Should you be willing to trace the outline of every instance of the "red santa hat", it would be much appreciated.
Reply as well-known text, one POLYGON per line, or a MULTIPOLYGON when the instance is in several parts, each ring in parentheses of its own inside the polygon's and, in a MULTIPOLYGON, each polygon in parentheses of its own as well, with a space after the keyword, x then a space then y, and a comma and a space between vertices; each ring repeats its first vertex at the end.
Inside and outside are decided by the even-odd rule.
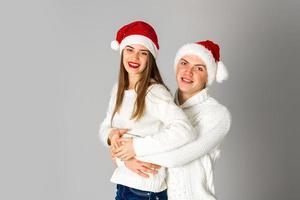
POLYGON ((175 70, 180 59, 186 55, 195 55, 199 57, 205 62, 208 75, 208 78, 207 85, 211 85, 213 82, 215 80, 220 83, 228 79, 228 72, 225 65, 224 65, 222 61, 220 61, 220 50, 219 45, 209 40, 205 40, 207 41, 201 41, 194 43, 190 43, 183 46, 179 49, 176 55, 174 64, 175 70))
POLYGON ((145 22, 141 21, 135 21, 133 22, 128 24, 120 28, 118 32, 117 33, 116 38, 115 40, 111 42, 111 48, 115 50, 120 50, 120 54, 124 48, 128 45, 133 44, 140 44, 146 47, 152 54, 156 59, 159 47, 157 35, 153 27, 149 24, 145 22))

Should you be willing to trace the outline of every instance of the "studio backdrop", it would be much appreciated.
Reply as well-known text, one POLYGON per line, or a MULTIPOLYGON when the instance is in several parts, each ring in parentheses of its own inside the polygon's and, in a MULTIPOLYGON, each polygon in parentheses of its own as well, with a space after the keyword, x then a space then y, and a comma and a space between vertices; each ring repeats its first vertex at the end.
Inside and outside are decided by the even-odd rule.
POLYGON ((50 0, 31 0, 27 1, 1 1, 0 6, 1 35, 0 39, 1 127, 0 199, 11 200, 21 199, 26 200, 105 200, 114 199, 115 187, 109 180, 114 168, 108 150, 100 141, 98 137, 99 125, 105 116, 112 86, 117 80, 120 58, 119 53, 110 49, 110 42, 115 39, 115 34, 119 27, 134 20, 145 20, 154 26, 157 31, 161 48, 157 61, 164 80, 173 93, 176 88, 175 75, 173 69, 173 62, 177 49, 185 43, 208 39, 216 41, 221 46, 221 57, 229 71, 229 80, 221 84, 214 83, 209 89, 211 95, 228 107, 232 115, 232 126, 223 144, 221 159, 216 163, 215 184, 217 197, 221 200, 300 200, 299 184, 300 180, 299 149, 299 110, 300 94, 299 90, 300 66, 300 2, 295 0, 252 0, 206 1, 196 0, 174 1, 150 1, 50 0))

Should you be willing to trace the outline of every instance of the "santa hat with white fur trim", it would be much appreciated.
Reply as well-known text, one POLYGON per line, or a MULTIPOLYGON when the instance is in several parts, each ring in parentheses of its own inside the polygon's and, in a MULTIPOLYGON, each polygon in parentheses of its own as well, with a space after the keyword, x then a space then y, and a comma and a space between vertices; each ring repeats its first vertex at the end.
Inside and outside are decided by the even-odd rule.
POLYGON ((133 44, 140 44, 146 47, 152 54, 156 59, 159 47, 157 35, 153 27, 149 24, 145 22, 141 21, 135 21, 133 22, 128 24, 119 29, 117 33, 116 38, 115 40, 111 42, 111 48, 115 50, 120 50, 120 54, 124 48, 128 45, 133 44))
POLYGON ((176 72, 176 67, 179 61, 183 56, 188 55, 195 55, 199 57, 205 62, 208 75, 208 78, 207 85, 211 85, 215 79, 219 83, 223 82, 223 81, 228 79, 228 72, 225 66, 221 60, 220 62, 220 50, 219 45, 209 40, 205 40, 207 41, 201 41, 194 43, 187 44, 181 47, 176 54, 174 66, 176 72))

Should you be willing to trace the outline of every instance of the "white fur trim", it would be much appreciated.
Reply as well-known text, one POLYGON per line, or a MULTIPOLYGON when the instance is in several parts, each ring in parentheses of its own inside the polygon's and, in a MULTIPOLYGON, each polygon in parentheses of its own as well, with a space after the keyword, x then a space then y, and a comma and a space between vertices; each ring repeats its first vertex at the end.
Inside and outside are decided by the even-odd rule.
POLYGON ((115 40, 111 42, 111 48, 116 51, 119 50, 120 45, 119 45, 118 41, 115 40))
POLYGON ((216 75, 216 80, 218 83, 222 83, 223 81, 228 79, 228 71, 226 67, 223 63, 224 62, 219 61, 218 63, 216 75))
POLYGON ((120 45, 120 54, 124 48, 128 45, 133 44, 140 44, 146 47, 152 54, 155 58, 157 57, 157 53, 158 51, 155 45, 152 41, 152 40, 147 37, 146 37, 142 35, 132 35, 125 37, 122 41, 120 45))
POLYGON ((174 66, 175 72, 178 63, 181 58, 187 55, 195 55, 199 57, 205 62, 208 75, 208 78, 207 85, 211 85, 215 79, 216 73, 217 65, 213 56, 211 52, 203 46, 195 43, 189 43, 191 44, 187 44, 181 47, 178 51, 175 58, 174 66))

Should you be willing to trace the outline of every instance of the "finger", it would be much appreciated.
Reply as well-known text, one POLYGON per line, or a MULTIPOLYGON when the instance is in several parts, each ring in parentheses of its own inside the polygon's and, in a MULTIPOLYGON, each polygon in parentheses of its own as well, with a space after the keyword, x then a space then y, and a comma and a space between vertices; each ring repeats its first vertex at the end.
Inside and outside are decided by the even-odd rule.
POLYGON ((118 142, 124 143, 129 142, 133 139, 129 138, 121 138, 117 140, 119 141, 118 142))
POLYGON ((114 160, 116 158, 112 155, 111 154, 111 159, 114 160))
POLYGON ((117 142, 116 138, 115 140, 114 138, 111 143, 114 148, 116 148, 117 142))
POLYGON ((126 161, 131 159, 132 158, 125 156, 127 157, 123 157, 123 160, 126 161))
POLYGON ((149 178, 149 174, 148 176, 147 174, 142 172, 143 171, 137 170, 134 172, 141 176, 145 178, 149 178))
POLYGON ((122 142, 121 141, 120 142, 121 138, 117 138, 115 141, 115 143, 116 143, 118 147, 122 146, 122 142))
POLYGON ((125 154, 124 160, 129 160, 133 158, 134 156, 127 154, 126 156, 125 154))
POLYGON ((159 169, 161 168, 161 166, 151 163, 140 161, 142 165, 148 168, 159 169))
POLYGON ((116 158, 116 154, 112 153, 111 152, 111 156, 114 158, 116 158))
POLYGON ((162 168, 161 167, 160 165, 152 164, 151 163, 151 168, 158 169, 162 168))
POLYGON ((129 130, 127 129, 119 129, 119 135, 121 136, 127 132, 129 130))
POLYGON ((118 129, 115 129, 110 132, 110 136, 113 137, 116 135, 118 135, 119 131, 118 129))
POLYGON ((129 153, 125 153, 124 157, 122 158, 125 160, 129 160, 133 158, 134 156, 133 155, 129 153))
POLYGON ((158 171, 153 169, 149 168, 143 166, 143 168, 142 166, 140 170, 144 172, 150 173, 154 175, 158 173, 158 171))
POLYGON ((124 161, 128 160, 126 159, 127 155, 125 154, 123 155, 121 155, 120 158, 124 161))
POLYGON ((141 165, 146 167, 149 168, 153 168, 151 163, 140 161, 141 165))
POLYGON ((118 148, 113 150, 112 152, 115 154, 116 154, 122 151, 124 149, 121 147, 118 148))
POLYGON ((123 144, 118 140, 117 142, 118 148, 122 146, 123 144))
POLYGON ((122 159, 126 157, 124 156, 126 156, 124 152, 121 151, 117 153, 116 152, 115 156, 122 159))
POLYGON ((114 143, 114 148, 117 149, 121 146, 119 145, 118 141, 117 141, 115 142, 114 143))
POLYGON ((116 145, 115 142, 112 142, 111 144, 112 150, 116 149, 116 145))
POLYGON ((113 158, 114 157, 114 153, 111 151, 110 150, 110 154, 113 158))

